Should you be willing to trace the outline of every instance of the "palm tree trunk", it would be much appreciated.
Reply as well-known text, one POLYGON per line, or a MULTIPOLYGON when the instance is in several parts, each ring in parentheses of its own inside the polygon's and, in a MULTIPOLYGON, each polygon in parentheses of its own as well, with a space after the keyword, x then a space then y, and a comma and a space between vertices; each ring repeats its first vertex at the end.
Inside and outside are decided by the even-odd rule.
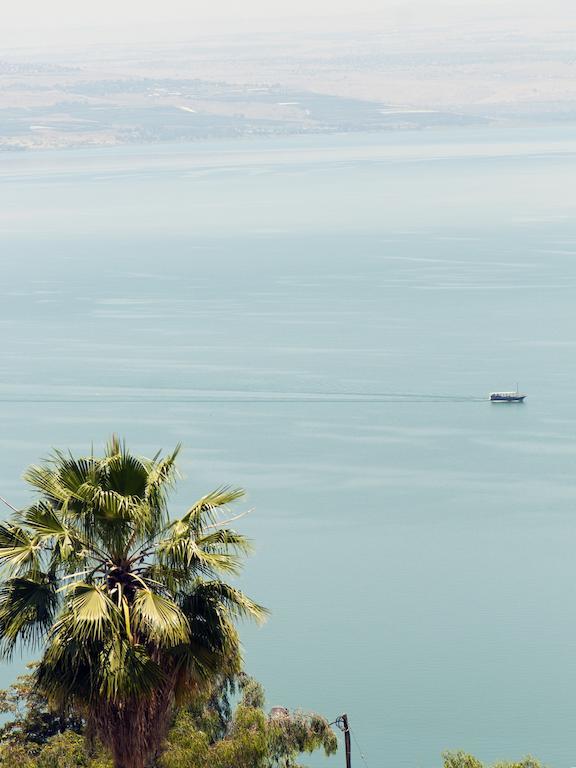
POLYGON ((169 688, 157 692, 151 697, 144 697, 115 704, 109 703, 100 703, 91 713, 90 718, 102 742, 110 750, 115 768, 146 768, 152 757, 160 751, 170 725, 173 708, 173 694, 169 688))
POLYGON ((114 757, 113 764, 114 768, 144 768, 144 762, 133 760, 129 763, 123 758, 118 758, 114 757))

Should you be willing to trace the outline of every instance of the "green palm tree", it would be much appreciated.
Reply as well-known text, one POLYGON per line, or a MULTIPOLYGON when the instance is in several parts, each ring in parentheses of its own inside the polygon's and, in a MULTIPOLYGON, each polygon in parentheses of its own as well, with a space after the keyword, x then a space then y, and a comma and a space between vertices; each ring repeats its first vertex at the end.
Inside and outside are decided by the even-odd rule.
POLYGON ((41 659, 35 671, 36 685, 56 704, 73 704, 84 712, 89 725, 111 751, 116 768, 142 768, 161 747, 175 705, 223 674, 232 674, 240 668, 240 649, 235 623, 241 617, 263 620, 266 611, 238 590, 220 580, 223 575, 235 575, 250 548, 247 539, 227 527, 231 520, 220 521, 224 509, 243 495, 242 489, 220 488, 198 500, 180 519, 170 520, 166 500, 177 476, 175 465, 179 447, 168 456, 149 459, 133 456, 115 436, 107 446, 104 457, 76 457, 56 451, 45 464, 29 468, 24 477, 39 494, 34 504, 0 525, 0 561, 4 566, 0 589, 0 655, 10 658, 18 644, 41 650, 41 659))

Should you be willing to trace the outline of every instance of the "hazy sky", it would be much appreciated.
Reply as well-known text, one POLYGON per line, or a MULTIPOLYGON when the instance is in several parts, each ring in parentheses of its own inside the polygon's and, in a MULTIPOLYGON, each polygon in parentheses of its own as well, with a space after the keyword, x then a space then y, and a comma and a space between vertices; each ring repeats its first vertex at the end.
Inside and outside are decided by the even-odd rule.
POLYGON ((560 29, 565 25, 573 26, 576 21, 576 5, 574 0, 279 0, 203 0, 31 0, 5 0, 2 4, 2 24, 0 28, 0 44, 9 47, 41 43, 56 45, 78 41, 98 42, 148 39, 181 40, 206 31, 244 31, 253 27, 318 29, 324 26, 349 26, 351 17, 359 26, 366 15, 375 16, 384 23, 388 21, 401 24, 416 21, 427 23, 452 21, 456 25, 481 17, 492 16, 494 21, 504 15, 518 19, 518 23, 560 29))

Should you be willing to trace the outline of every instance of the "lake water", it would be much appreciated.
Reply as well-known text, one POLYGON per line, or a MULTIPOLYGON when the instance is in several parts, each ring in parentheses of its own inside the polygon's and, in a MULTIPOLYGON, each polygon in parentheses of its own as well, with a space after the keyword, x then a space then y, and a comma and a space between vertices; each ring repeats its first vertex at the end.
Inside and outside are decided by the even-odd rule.
MULTIPOLYGON (((54 446, 86 451, 116 431, 143 454, 183 441, 182 480, 173 511, 222 482, 246 486, 253 511, 240 525, 257 543, 241 584, 273 611, 265 628, 244 628, 247 668, 265 684, 270 704, 317 709, 332 719, 346 710, 370 767, 411 768, 439 765, 441 750, 463 748, 486 760, 533 754, 557 768, 576 766, 576 575, 576 142, 571 128, 508 128, 361 136, 304 137, 177 146, 0 155, 0 256, 1 262, 0 493, 19 505, 28 499, 20 473, 54 446), (490 405, 486 392, 516 386, 530 394, 524 405, 490 405)), ((2 665, 1 682, 7 685, 22 665, 2 665)), ((343 751, 330 764, 344 765, 343 751)))

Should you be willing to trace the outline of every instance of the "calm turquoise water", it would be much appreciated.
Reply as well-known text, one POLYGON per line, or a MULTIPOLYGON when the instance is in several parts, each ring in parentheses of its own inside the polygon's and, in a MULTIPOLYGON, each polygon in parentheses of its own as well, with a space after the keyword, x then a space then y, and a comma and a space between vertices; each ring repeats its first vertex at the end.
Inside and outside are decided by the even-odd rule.
MULTIPOLYGON (((360 137, 319 137, 200 145, 0 156, 0 256, 1 260, 0 493, 18 505, 28 500, 20 472, 55 446, 86 450, 116 430, 142 453, 184 442, 183 480, 173 511, 221 482, 244 485, 254 510, 241 525, 257 543, 241 584, 274 611, 265 629, 244 629, 247 667, 265 683, 271 703, 321 710, 331 719, 346 710, 371 767, 410 768, 438 765, 443 748, 464 748, 487 760, 533 753, 556 768, 576 766, 576 627, 574 553, 576 542, 576 144, 570 130, 491 130, 360 137), (517 380, 530 394, 524 406, 490 405, 484 398, 490 389, 515 387, 517 380)), ((1 681, 8 684, 20 666, 2 666, 1 681)))

